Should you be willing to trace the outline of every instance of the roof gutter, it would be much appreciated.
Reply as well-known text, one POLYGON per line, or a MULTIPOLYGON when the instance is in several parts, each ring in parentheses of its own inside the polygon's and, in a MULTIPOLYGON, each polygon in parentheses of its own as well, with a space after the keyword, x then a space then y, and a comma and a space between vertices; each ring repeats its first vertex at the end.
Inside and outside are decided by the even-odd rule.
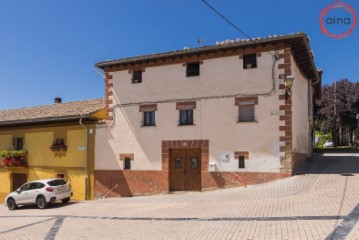
MULTIPOLYGON (((71 121, 72 120, 76 120, 76 121, 84 117, 84 116, 79 115, 81 116, 66 117, 62 118, 52 118, 36 119, 22 120, 8 121, 4 121, 0 122, 0 126, 5 125, 14 125, 28 123, 37 123, 54 122, 67 120, 71 121)), ((94 121, 98 119, 88 116, 86 116, 86 119, 94 120, 94 121)))

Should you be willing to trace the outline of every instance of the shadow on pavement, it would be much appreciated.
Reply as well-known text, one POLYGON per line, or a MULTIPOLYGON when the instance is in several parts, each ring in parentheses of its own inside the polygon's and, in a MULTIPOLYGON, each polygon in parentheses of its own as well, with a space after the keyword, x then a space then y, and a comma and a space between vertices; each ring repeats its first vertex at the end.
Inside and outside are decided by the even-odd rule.
POLYGON ((349 149, 345 151, 342 149, 321 149, 320 151, 312 154, 312 157, 303 162, 295 171, 295 174, 342 174, 350 176, 349 174, 359 173, 359 150, 349 149))
MULTIPOLYGON (((75 201, 76 202, 70 202, 66 204, 62 204, 61 202, 56 202, 51 204, 46 208, 43 210, 50 209, 54 209, 66 207, 74 204, 79 203, 75 201)), ((37 209, 39 208, 35 205, 27 205, 25 206, 18 206, 17 210, 28 210, 37 209)))

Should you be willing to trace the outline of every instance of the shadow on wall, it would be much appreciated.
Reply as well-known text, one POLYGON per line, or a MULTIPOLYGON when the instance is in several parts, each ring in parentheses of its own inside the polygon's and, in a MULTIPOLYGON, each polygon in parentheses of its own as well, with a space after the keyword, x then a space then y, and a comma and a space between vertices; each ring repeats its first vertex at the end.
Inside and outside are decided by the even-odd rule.
POLYGON ((290 174, 282 173, 257 172, 202 172, 202 188, 205 189, 221 188, 226 187, 242 186, 246 186, 258 184, 268 182, 279 179, 290 177, 290 174))
POLYGON ((125 197, 131 197, 133 196, 131 191, 130 190, 128 183, 124 174, 123 171, 113 170, 114 171, 108 170, 99 170, 95 171, 95 199, 97 199, 107 197, 116 197, 120 196, 125 197))
POLYGON ((295 171, 296 174, 346 174, 359 173, 359 153, 324 153, 322 154, 315 154, 310 158, 302 163, 295 171))
POLYGON ((124 170, 126 171, 118 170, 96 170, 95 173, 95 198, 109 197, 126 197, 157 194, 164 193, 168 193, 169 189, 168 176, 168 171, 148 171, 124 170))

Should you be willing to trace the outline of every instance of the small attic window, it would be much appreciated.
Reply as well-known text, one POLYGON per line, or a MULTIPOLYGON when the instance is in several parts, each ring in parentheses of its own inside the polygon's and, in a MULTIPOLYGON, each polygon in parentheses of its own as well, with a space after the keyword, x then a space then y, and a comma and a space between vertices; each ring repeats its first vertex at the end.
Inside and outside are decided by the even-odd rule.
POLYGON ((132 84, 134 84, 141 83, 142 81, 142 72, 141 70, 139 71, 133 71, 132 74, 132 84))
POLYGON ((187 63, 186 68, 186 75, 187 77, 198 76, 200 75, 200 62, 190 62, 192 63, 187 63))
POLYGON ((257 59, 256 54, 248 54, 243 56, 243 69, 246 69, 257 68, 257 59))

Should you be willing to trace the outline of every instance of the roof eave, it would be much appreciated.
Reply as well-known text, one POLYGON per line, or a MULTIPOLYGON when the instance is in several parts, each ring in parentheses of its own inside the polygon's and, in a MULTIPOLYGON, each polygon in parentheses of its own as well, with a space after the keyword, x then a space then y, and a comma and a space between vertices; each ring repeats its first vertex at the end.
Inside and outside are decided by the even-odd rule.
POLYGON ((0 122, 0 126, 10 126, 15 125, 26 124, 28 125, 33 123, 34 124, 48 123, 52 122, 55 123, 63 121, 71 121, 83 119, 85 118, 89 120, 93 120, 95 122, 99 120, 97 119, 87 115, 86 116, 82 115, 78 115, 78 116, 65 117, 49 118, 36 119, 20 120, 8 121, 4 121, 0 122))
POLYGON ((204 53, 208 51, 226 50, 228 49, 248 46, 273 42, 273 43, 278 42, 285 40, 288 40, 301 37, 306 37, 306 33, 299 33, 295 34, 276 37, 249 40, 245 42, 235 43, 230 44, 226 45, 212 46, 208 46, 192 49, 175 51, 173 52, 162 53, 150 55, 146 55, 133 57, 114 60, 110 60, 96 63, 95 66, 102 69, 106 67, 113 66, 121 64, 125 64, 136 63, 153 60, 161 58, 178 56, 190 54, 204 53))
MULTIPOLYGON (((305 49, 306 54, 305 58, 309 60, 310 67, 306 75, 305 70, 301 69, 302 74, 309 80, 315 81, 319 79, 319 76, 315 64, 313 55, 310 49, 309 43, 309 39, 305 33, 297 33, 295 34, 287 35, 276 37, 267 38, 261 39, 249 40, 245 42, 234 43, 226 45, 214 46, 209 46, 186 50, 181 50, 172 52, 162 53, 150 55, 146 55, 133 57, 114 60, 105 61, 95 64, 95 66, 104 70, 104 68, 122 65, 141 63, 167 58, 180 57, 187 55, 196 54, 202 54, 208 52, 214 51, 229 50, 235 48, 246 47, 254 45, 259 45, 263 44, 283 42, 291 45, 291 49, 296 43, 296 39, 300 40, 300 41, 305 49)), ((295 52, 300 54, 302 49, 295 49, 295 52)), ((294 56, 295 60, 299 62, 299 60, 294 56)), ((296 48, 301 48, 298 44, 296 48)))

